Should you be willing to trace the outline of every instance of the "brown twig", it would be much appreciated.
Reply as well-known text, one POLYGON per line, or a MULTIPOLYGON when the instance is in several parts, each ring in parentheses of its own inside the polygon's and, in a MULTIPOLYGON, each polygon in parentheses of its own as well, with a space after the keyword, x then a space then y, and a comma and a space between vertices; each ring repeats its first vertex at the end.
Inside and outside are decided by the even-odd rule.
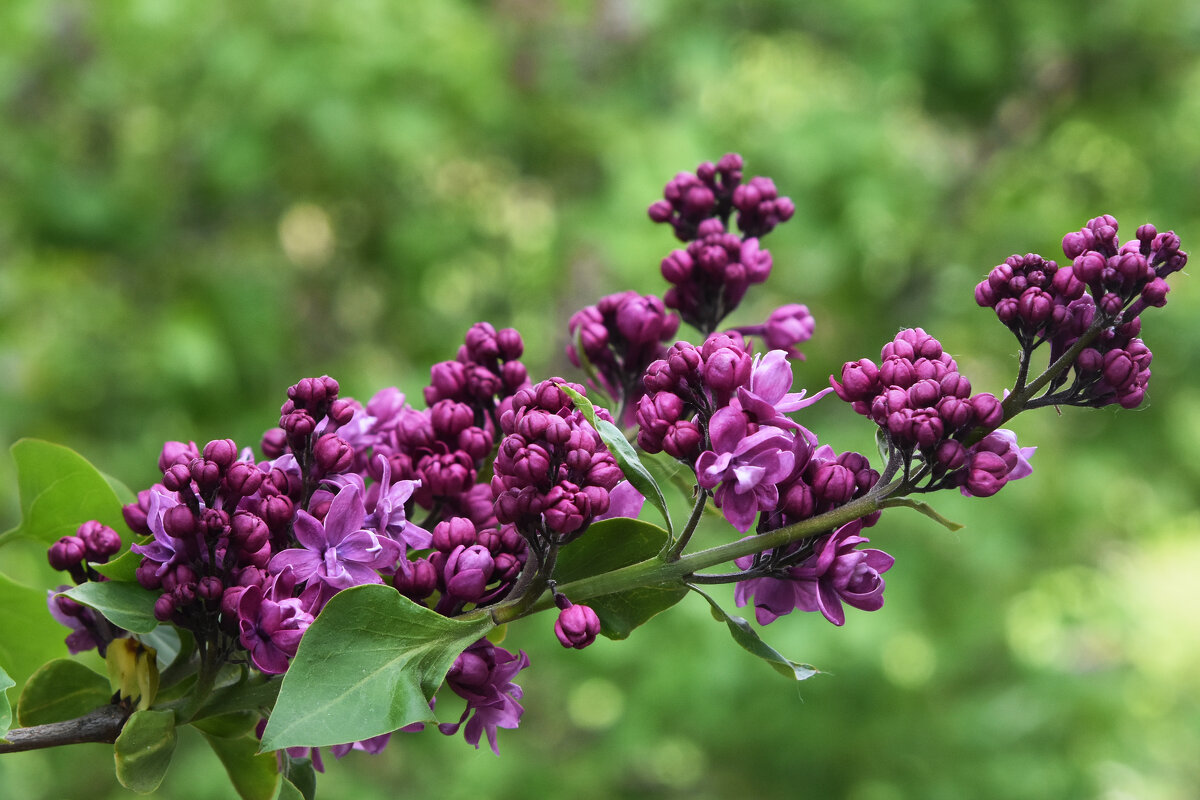
POLYGON ((130 713, 130 709, 115 705, 108 705, 96 709, 81 717, 71 720, 28 727, 11 729, 0 743, 0 753, 19 752, 80 743, 94 742, 113 743, 117 738, 130 713))

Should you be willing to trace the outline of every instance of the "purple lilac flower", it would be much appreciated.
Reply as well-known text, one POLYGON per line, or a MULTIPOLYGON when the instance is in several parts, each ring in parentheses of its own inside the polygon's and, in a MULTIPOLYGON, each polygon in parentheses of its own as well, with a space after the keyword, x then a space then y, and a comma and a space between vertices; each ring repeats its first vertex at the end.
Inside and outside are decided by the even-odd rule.
MULTIPOLYGON (((47 591, 47 606, 50 614, 57 622, 72 630, 65 640, 69 653, 73 655, 96 648, 102 657, 110 640, 100 631, 98 618, 93 610, 59 594, 73 588, 67 585, 60 585, 56 589, 47 591)), ((125 634, 123 630, 118 629, 121 634, 125 634)))
POLYGON ((266 674, 281 674, 287 670, 290 660, 294 657, 301 638, 313 620, 313 616, 305 611, 301 600, 296 598, 283 599, 277 602, 264 596, 263 588, 257 586, 251 586, 241 593, 237 608, 239 619, 239 640, 249 653, 254 666, 266 674))
POLYGON ((739 409, 728 407, 714 414, 709 426, 713 449, 702 452, 695 465, 698 484, 704 489, 715 490, 714 500, 729 522, 742 533, 750 528, 759 512, 775 510, 779 500, 777 484, 791 473, 797 461, 797 450, 805 446, 805 438, 772 426, 762 426, 752 433, 745 415, 739 409))
POLYGON ((783 427, 800 427, 784 415, 812 405, 833 390, 828 387, 810 398, 805 398, 806 390, 796 393, 790 392, 793 382, 793 373, 784 350, 773 350, 763 355, 756 355, 750 373, 749 385, 738 386, 733 404, 744 411, 757 423, 783 427))
POLYGON ((524 694, 522 688, 511 681, 530 662, 524 651, 516 655, 494 645, 486 639, 482 639, 469 647, 457 658, 446 677, 446 685, 468 703, 457 723, 439 723, 439 730, 446 735, 454 735, 465 722, 464 739, 478 749, 481 736, 485 734, 494 753, 499 755, 496 737, 498 728, 515 729, 518 725, 524 708, 518 702, 524 694))
POLYGON ((357 486, 349 485, 342 488, 333 501, 323 524, 304 510, 297 510, 294 525, 296 538, 303 547, 285 550, 274 555, 268 567, 270 572, 277 573, 290 566, 294 571, 299 582, 317 581, 322 585, 320 607, 337 591, 357 585, 383 582, 376 571, 393 569, 404 551, 402 546, 393 540, 363 528, 366 514, 361 493, 357 486))
MULTIPOLYGON (((883 604, 884 581, 881 575, 892 567, 894 559, 885 552, 873 549, 859 550, 858 546, 870 540, 859 535, 863 526, 862 519, 845 524, 835 532, 816 541, 812 554, 799 565, 786 569, 782 575, 748 579, 739 583, 735 589, 735 602, 740 608, 753 601, 757 622, 763 626, 794 610, 819 611, 833 624, 840 626, 846 621, 842 603, 867 611, 878 610, 883 604)), ((747 556, 736 561, 739 567, 746 570, 752 566, 753 556, 747 556)))

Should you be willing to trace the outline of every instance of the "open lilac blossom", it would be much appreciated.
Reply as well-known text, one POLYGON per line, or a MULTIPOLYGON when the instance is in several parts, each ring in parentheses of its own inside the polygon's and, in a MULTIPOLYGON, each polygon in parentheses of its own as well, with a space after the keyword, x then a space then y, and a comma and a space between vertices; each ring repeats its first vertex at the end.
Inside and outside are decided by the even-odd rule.
POLYGON ((755 356, 750 374, 749 386, 738 386, 735 403, 758 423, 786 427, 798 427, 795 423, 783 415, 812 405, 833 390, 829 387, 810 397, 806 397, 806 390, 796 393, 790 392, 794 380, 791 366, 788 362, 787 355, 783 350, 773 350, 755 356))
POLYGON ((596 516, 593 521, 600 521, 620 517, 637 518, 640 513, 646 498, 627 480, 621 480, 609 494, 609 507, 605 512, 596 516))
POLYGON ((529 665, 529 659, 523 651, 516 655, 496 646, 486 639, 482 639, 469 647, 457 658, 446 677, 446 684, 468 703, 457 723, 440 723, 438 729, 445 735, 454 735, 465 722, 464 739, 478 749, 481 736, 485 734, 494 753, 499 755, 496 737, 498 728, 513 729, 517 727, 524 709, 517 701, 523 696, 523 688, 511 682, 517 673, 529 665))
POLYGON ((788 358, 804 361, 805 355, 795 347, 810 339, 815 329, 815 321, 807 306, 800 304, 787 304, 776 309, 771 313, 766 322, 760 325, 739 326, 735 330, 745 336, 761 336, 769 349, 785 351, 788 358))
POLYGON ((249 653, 255 667, 266 674, 280 674, 286 671, 290 660, 295 656, 301 637, 313 620, 313 616, 303 610, 301 599, 293 598, 276 601, 266 598, 261 586, 250 586, 241 594, 238 604, 239 628, 239 640, 249 653))
POLYGON ((405 518, 405 506, 420 482, 416 480, 401 480, 393 483, 391 479, 392 470, 388 459, 380 457, 382 475, 374 507, 370 514, 365 517, 364 526, 392 539, 402 542, 412 549, 419 550, 431 547, 431 534, 405 518))
MULTIPOLYGON (((843 602, 861 610, 874 611, 882 607, 885 582, 880 575, 892 567, 895 558, 882 551, 873 549, 859 550, 855 548, 870 540, 859 535, 863 520, 854 520, 816 542, 813 554, 797 566, 788 568, 783 575, 749 579, 738 584, 735 589, 735 602, 740 608, 753 601, 757 622, 763 626, 794 610, 819 611, 833 624, 840 626, 845 622, 843 602)), ((753 557, 745 557, 735 562, 744 570, 751 566, 753 557)))
POLYGON ((97 619, 95 611, 59 594, 73 588, 67 585, 61 585, 55 589, 47 591, 47 606, 51 615, 57 622, 72 630, 65 640, 69 654, 74 655, 95 648, 104 656, 107 642, 97 629, 97 619))
POLYGON ((741 532, 748 531, 760 511, 775 510, 779 499, 777 484, 792 472, 797 460, 796 446, 807 446, 807 440, 772 426, 764 426, 750 434, 746 416, 737 408, 727 407, 713 415, 709 429, 714 449, 702 452, 695 465, 698 483, 703 489, 715 490, 714 499, 730 523, 741 532))
POLYGON ((302 510, 296 512, 294 527, 296 537, 303 547, 285 550, 272 557, 267 569, 272 573, 278 573, 291 566, 299 582, 318 581, 322 586, 320 606, 338 591, 352 586, 383 582, 376 571, 393 569, 402 554, 402 546, 394 540, 363 529, 366 514, 361 492, 356 485, 347 485, 341 489, 331 504, 323 524, 310 514, 302 510))

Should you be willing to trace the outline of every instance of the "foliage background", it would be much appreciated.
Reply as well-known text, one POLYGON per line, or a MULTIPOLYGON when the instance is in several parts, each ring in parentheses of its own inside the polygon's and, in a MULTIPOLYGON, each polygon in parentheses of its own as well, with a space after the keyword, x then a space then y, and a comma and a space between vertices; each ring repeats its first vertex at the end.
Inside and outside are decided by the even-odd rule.
MULTIPOLYGON (((972 301, 972 285, 1010 252, 1057 254, 1060 236, 1101 212, 1118 216, 1126 237, 1144 220, 1179 231, 1188 250, 1200 229, 1200 6, 1181 0, 1036 3, 1031 0, 850 0, 840 3, 593 0, 201 2, 10 0, 0 14, 0 440, 36 435, 69 445, 135 489, 151 484, 162 440, 228 437, 254 444, 296 378, 330 372, 358 398, 397 384, 417 403, 431 363, 448 358, 476 319, 522 330, 533 375, 564 374, 563 331, 570 312, 613 290, 663 291, 656 264, 676 242, 643 213, 670 175, 735 149, 797 202, 797 218, 768 238, 777 268, 732 321, 750 324, 783 302, 807 302, 819 321, 798 381, 817 389, 843 361, 874 355, 899 327, 921 325, 944 341, 978 389, 1002 390, 1015 368, 1011 337, 972 301)), ((1015 424, 1024 444, 1038 444, 1035 475, 988 501, 938 498, 938 509, 968 526, 955 535, 893 510, 872 535, 897 558, 881 613, 853 613, 842 630, 808 614, 788 617, 764 631, 778 649, 830 671, 794 689, 736 647, 691 599, 622 642, 563 653, 544 618, 513 627, 508 644, 531 652, 523 726, 501 735, 501 759, 431 732, 399 739, 379 759, 356 754, 328 767, 322 797, 604 797, 1187 798, 1200 783, 1200 672, 1197 480, 1197 287, 1181 275, 1165 313, 1150 313, 1145 337, 1156 355, 1150 400, 1139 411, 1045 411, 1015 424)), ((0 759, 0 786, 19 797, 123 797, 102 745, 0 759)), ((183 748, 158 797, 218 798, 230 793, 215 759, 198 740, 183 748)), ((870 427, 832 399, 807 412, 806 423, 837 448, 872 451, 870 427)), ((32 586, 51 582, 43 554, 6 547, 0 569, 32 586)), ((0 465, 0 528, 17 521, 11 461, 0 465)))

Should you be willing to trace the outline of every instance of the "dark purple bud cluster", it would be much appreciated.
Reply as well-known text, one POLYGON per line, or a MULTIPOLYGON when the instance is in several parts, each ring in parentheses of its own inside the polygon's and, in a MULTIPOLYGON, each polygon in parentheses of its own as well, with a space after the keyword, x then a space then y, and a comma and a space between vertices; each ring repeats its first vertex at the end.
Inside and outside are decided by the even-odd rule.
POLYGON ((582 347, 583 355, 596 371, 602 388, 615 400, 631 410, 644 393, 640 377, 649 363, 665 355, 664 341, 674 336, 679 326, 679 317, 667 312, 661 299, 652 295, 643 296, 629 291, 604 297, 596 305, 586 307, 572 315, 568 325, 571 341, 567 348, 567 356, 576 367, 583 366, 576 342, 582 347))
MULTIPOLYGON (((474 410, 490 417, 493 424, 498 421, 504 400, 529 384, 527 369, 519 359, 524 349, 523 341, 518 331, 508 328, 498 331, 488 322, 478 322, 469 329, 455 360, 438 363, 431 368, 431 383, 424 391, 424 399, 431 408, 441 400, 451 400, 468 405, 474 410)), ((482 419, 477 419, 475 424, 482 424, 482 419)))
MULTIPOLYGON (((516 393, 511 409, 502 414, 501 426, 504 436, 494 462, 494 476, 491 481, 497 519, 502 523, 513 524, 540 554, 548 544, 564 544, 580 536, 595 518, 608 510, 610 492, 624 477, 598 434, 586 421, 560 386, 566 382, 557 377, 516 393)), ((567 383, 575 392, 586 393, 581 385, 567 383)))
POLYGON ((981 496, 993 494, 1009 480, 1026 476, 1027 461, 1017 464, 1022 453, 1012 432, 995 430, 1005 417, 1001 401, 991 393, 972 393, 969 381, 958 372, 957 364, 937 340, 920 328, 903 330, 882 349, 880 366, 867 359, 844 363, 840 380, 829 378, 835 392, 857 412, 874 420, 906 465, 916 453, 929 468, 926 490, 965 485, 971 494, 981 496), (981 431, 987 433, 980 442, 970 443, 981 431), (1004 456, 999 463, 991 457, 1003 451, 1004 456))
POLYGON ((394 584, 400 592, 417 602, 423 602, 436 591, 440 594, 435 610, 445 615, 456 615, 467 607, 488 604, 506 595, 527 561, 527 544, 521 534, 511 525, 478 529, 472 521, 464 517, 452 517, 437 523, 432 532, 432 545, 434 550, 428 557, 409 562, 395 575, 394 584))
POLYGON ((637 413, 639 429, 637 440, 639 446, 648 453, 666 452, 675 458, 692 465, 706 446, 709 420, 716 411, 728 405, 738 389, 749 384, 754 361, 741 336, 714 333, 698 348, 687 342, 676 342, 668 351, 666 357, 650 364, 644 376, 645 395, 639 402, 637 413))
POLYGON ((1056 404, 1099 406, 1115 402, 1129 409, 1141 403, 1149 378, 1150 351, 1138 337, 1141 313, 1145 308, 1164 306, 1169 288, 1166 277, 1186 266, 1187 256, 1174 232, 1160 233, 1149 223, 1138 228, 1135 240, 1121 244, 1117 238, 1118 222, 1113 216, 1103 214, 1063 238, 1063 252, 1072 262, 1063 268, 1034 254, 1010 257, 975 288, 977 304, 991 308, 1014 333, 1026 354, 1047 339, 1051 344, 1051 362, 1062 355, 1099 320, 1103 327, 1090 346, 1081 352, 1072 366, 1073 382, 1066 389, 1066 373, 1053 380, 1045 396, 1035 400, 1029 406, 1056 404))
POLYGON ((933 461, 949 469, 961 467, 966 448, 957 440, 977 427, 992 430, 1002 421, 1003 413, 999 399, 989 393, 971 394, 971 383, 958 372, 957 364, 936 339, 920 328, 903 330, 881 350, 881 363, 878 367, 868 359, 846 363, 842 370, 842 382, 830 379, 835 392, 857 412, 869 417, 887 433, 891 441, 904 452, 919 450, 933 461))
MULTIPOLYGON (((809 434, 811 438, 806 459, 798 461, 791 474, 778 484, 779 501, 776 509, 761 516, 759 527, 761 531, 774 530, 828 512, 864 495, 879 481, 880 474, 872 468, 866 456, 850 451, 838 454, 829 445, 813 446, 816 437, 809 434)), ((879 518, 880 511, 863 518, 863 526, 873 526, 879 518)), ((805 546, 803 542, 789 549, 788 553, 798 552, 805 546)))
POLYGON ((650 205, 649 215, 653 221, 671 224, 678 239, 688 243, 686 249, 675 250, 661 262, 663 277, 672 285, 663 298, 665 305, 678 310, 685 321, 707 334, 714 330, 722 319, 740 303, 749 286, 764 281, 770 273, 772 262, 769 252, 759 247, 759 238, 793 216, 796 207, 789 198, 779 196, 770 178, 755 177, 745 184, 741 183, 743 160, 738 154, 725 155, 716 165, 706 161, 693 173, 680 173, 664 188, 664 199, 650 205), (736 210, 740 236, 729 231, 730 216, 736 210))
MULTIPOLYGON (((91 567, 89 563, 105 563, 121 549, 121 538, 115 530, 95 520, 91 520, 82 524, 73 535, 62 537, 50 546, 47 555, 51 568, 68 573, 77 585, 90 581, 107 581, 106 577, 91 567)), ((95 647, 103 657, 109 642, 127 634, 125 630, 116 627, 90 609, 67 597, 57 594, 71 587, 64 585, 48 595, 48 608, 55 619, 73 630, 65 640, 71 655, 95 647)))

